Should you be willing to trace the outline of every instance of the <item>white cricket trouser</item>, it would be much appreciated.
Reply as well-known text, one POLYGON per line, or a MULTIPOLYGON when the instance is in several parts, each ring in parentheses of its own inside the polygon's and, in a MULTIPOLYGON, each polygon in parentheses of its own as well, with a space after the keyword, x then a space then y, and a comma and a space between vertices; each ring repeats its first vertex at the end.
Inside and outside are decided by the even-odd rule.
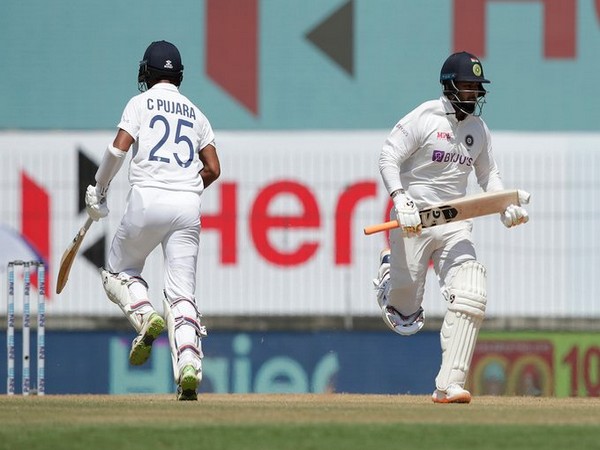
POLYGON ((392 306, 403 315, 409 315, 417 311, 422 304, 426 277, 431 260, 443 294, 447 286, 451 281, 456 269, 465 261, 476 260, 476 255, 471 233, 472 229, 472 221, 466 220, 424 229, 420 237, 403 238, 399 228, 393 229, 390 233, 391 257, 390 271, 391 283, 391 289, 388 296, 388 304, 392 306))
POLYGON ((196 193, 176 191, 156 188, 142 188, 134 186, 129 193, 126 210, 114 237, 109 253, 107 267, 110 272, 117 273, 124 272, 131 276, 141 276, 147 256, 160 244, 162 248, 164 259, 164 287, 167 298, 172 300, 180 298, 195 299, 197 258, 199 249, 200 217, 201 196, 196 193))

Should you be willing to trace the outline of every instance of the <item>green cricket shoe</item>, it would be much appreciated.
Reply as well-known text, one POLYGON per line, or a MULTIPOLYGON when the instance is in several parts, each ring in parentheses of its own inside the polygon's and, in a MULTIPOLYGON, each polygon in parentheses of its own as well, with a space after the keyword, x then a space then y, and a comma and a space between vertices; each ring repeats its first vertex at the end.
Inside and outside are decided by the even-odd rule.
POLYGON ((177 390, 177 400, 184 401, 192 401, 197 400, 197 390, 200 380, 197 372, 194 366, 189 364, 182 369, 180 377, 179 384, 177 390))
POLYGON ((165 328, 165 321, 158 313, 154 312, 149 316, 138 336, 133 340, 129 358, 130 364, 136 366, 144 364, 149 359, 151 352, 153 342, 162 332, 165 328))

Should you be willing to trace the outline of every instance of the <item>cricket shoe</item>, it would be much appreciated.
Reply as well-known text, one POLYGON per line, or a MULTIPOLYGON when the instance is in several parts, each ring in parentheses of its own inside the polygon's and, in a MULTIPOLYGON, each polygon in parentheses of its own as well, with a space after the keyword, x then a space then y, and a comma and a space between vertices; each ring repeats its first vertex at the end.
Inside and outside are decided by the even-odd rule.
POLYGON ((421 307, 414 313, 407 316, 404 316, 393 307, 388 305, 382 308, 382 316, 383 320, 390 329, 403 336, 408 336, 416 333, 421 330, 424 324, 424 309, 421 307))
POLYGON ((161 333, 165 328, 165 320, 157 313, 153 311, 144 323, 142 329, 138 335, 133 341, 129 357, 130 364, 135 366, 144 364, 150 356, 153 342, 161 333))
POLYGON ((192 401, 197 400, 197 391, 200 381, 199 373, 193 365, 189 364, 184 366, 181 372, 177 390, 177 400, 182 401, 192 401))
POLYGON ((373 279, 373 283, 377 292, 377 301, 381 309, 387 304, 387 297, 390 287, 390 262, 391 254, 390 249, 384 249, 380 255, 380 263, 377 278, 373 279))
POLYGON ((456 384, 451 384, 445 391, 437 389, 433 392, 432 397, 432 401, 435 403, 440 403, 444 404, 449 403, 470 403, 471 399, 471 395, 469 391, 456 384))

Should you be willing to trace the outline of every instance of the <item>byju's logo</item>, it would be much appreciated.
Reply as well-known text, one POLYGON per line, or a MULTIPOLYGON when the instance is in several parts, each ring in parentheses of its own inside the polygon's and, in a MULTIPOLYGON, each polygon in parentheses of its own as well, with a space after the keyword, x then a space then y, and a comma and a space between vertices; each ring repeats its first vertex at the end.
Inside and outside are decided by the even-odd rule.
POLYGON ((456 153, 447 152, 440 150, 434 150, 432 154, 432 161, 437 162, 443 163, 447 163, 451 162, 453 163, 457 163, 461 165, 471 166, 474 158, 456 153))
POLYGON ((432 161, 441 162, 443 162, 445 152, 440 150, 434 150, 433 153, 432 157, 432 161))

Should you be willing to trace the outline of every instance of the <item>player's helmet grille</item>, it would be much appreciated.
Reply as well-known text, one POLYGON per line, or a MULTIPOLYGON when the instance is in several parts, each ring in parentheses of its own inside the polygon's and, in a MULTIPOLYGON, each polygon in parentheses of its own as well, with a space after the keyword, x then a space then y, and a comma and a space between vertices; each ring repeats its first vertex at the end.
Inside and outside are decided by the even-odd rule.
POLYGON ((171 80, 176 86, 180 85, 183 78, 183 67, 180 54, 176 46, 164 40, 152 42, 145 51, 143 58, 139 65, 138 82, 138 89, 143 92, 148 88, 148 84, 163 79, 171 80))
POLYGON ((484 97, 487 92, 483 87, 483 83, 491 83, 485 78, 482 65, 479 59, 474 55, 464 51, 450 55, 443 64, 440 75, 440 82, 443 86, 443 92, 448 98, 454 106, 467 114, 477 115, 481 115, 481 110, 485 101, 484 97), (473 82, 478 83, 478 89, 475 91, 459 91, 456 84, 458 82, 473 82), (470 101, 464 101, 459 99, 459 92, 478 94, 476 100, 470 101))

